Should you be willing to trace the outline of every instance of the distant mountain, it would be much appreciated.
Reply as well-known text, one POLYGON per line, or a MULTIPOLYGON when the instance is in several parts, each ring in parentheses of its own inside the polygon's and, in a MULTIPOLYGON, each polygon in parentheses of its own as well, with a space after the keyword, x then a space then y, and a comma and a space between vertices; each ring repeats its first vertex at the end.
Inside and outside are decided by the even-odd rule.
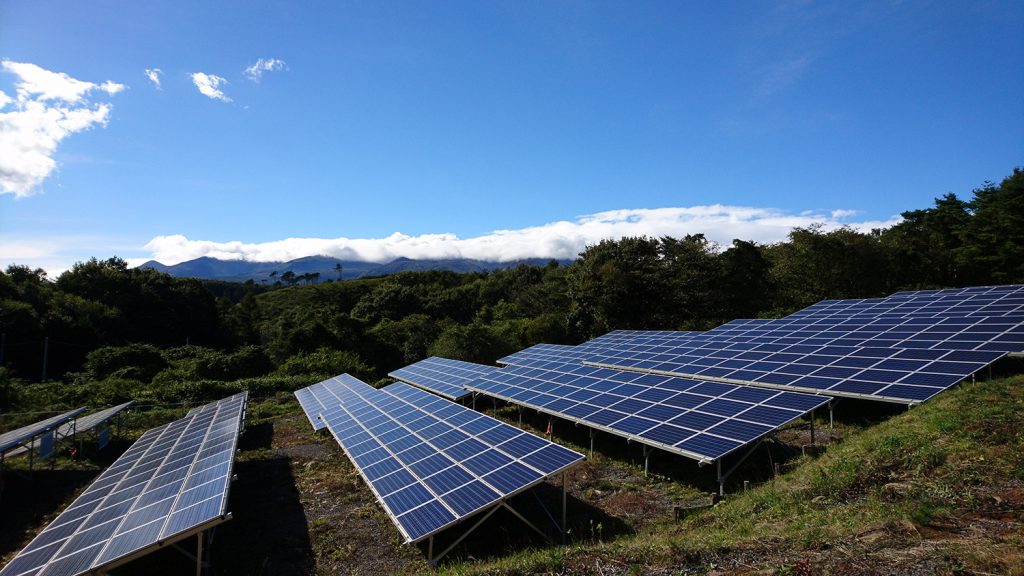
MULTIPOLYGON (((341 265, 342 279, 387 275, 405 271, 446 270, 462 273, 468 273, 510 268, 520 264, 546 265, 550 260, 540 258, 506 262, 496 262, 467 259, 417 260, 406 258, 399 258, 384 264, 342 260, 324 256, 309 256, 286 262, 254 262, 238 260, 224 260, 208 257, 203 257, 173 265, 166 265, 152 260, 140 265, 177 277, 189 277, 213 280, 244 282, 251 279, 256 282, 272 283, 289 271, 298 276, 319 273, 319 281, 338 280, 337 265, 341 265)), ((572 261, 564 260, 560 264, 567 264, 572 261)))

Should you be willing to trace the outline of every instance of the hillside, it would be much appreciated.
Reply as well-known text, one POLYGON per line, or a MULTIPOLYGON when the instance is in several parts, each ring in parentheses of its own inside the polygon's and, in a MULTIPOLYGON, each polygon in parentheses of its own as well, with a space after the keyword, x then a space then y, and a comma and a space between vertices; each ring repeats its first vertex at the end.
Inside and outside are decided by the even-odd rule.
MULTIPOLYGON (((569 474, 569 545, 552 547, 522 531, 514 517, 501 512, 455 549, 440 568, 442 574, 909 574, 1024 574, 1024 375, 963 385, 909 411, 867 403, 844 404, 832 432, 818 425, 825 452, 816 458, 798 455, 809 439, 806 423, 787 427, 739 470, 723 501, 677 521, 674 508, 704 501, 714 485, 714 472, 694 466, 692 461, 664 455, 654 460, 650 477, 644 477, 637 448, 605 437, 593 456, 569 474), (772 462, 781 463, 782 474, 771 479, 772 462), (750 480, 752 488, 744 493, 741 481, 750 480)), ((230 507, 235 519, 218 529, 215 574, 330 574, 344 572, 367 574, 430 573, 423 547, 404 547, 392 524, 330 435, 314 433, 289 393, 252 404, 240 447, 230 507)), ((53 471, 37 470, 32 479, 10 474, 0 509, 5 520, 0 536, 0 563, 16 551, 110 461, 111 454, 96 461, 59 458, 53 471)), ((131 567, 159 575, 189 568, 182 556, 171 552, 152 556, 131 567)), ((587 435, 582 429, 561 427, 554 440, 586 452, 587 435)), ((176 414, 137 412, 129 436, 176 414)), ((560 487, 548 483, 538 490, 540 500, 555 507, 560 487)), ((523 426, 540 434, 545 420, 525 416, 523 426)), ((523 509, 541 520, 544 513, 524 494, 523 509)), ((515 409, 498 409, 498 415, 514 423, 515 409)))

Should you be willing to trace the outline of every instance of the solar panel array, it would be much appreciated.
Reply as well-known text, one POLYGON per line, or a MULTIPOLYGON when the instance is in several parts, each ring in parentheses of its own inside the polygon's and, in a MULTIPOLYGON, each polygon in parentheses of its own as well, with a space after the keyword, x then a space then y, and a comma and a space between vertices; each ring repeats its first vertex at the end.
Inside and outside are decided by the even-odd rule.
POLYGON ((578 363, 538 358, 530 361, 524 357, 520 364, 507 367, 469 385, 470 389, 517 404, 704 462, 712 462, 827 403, 829 398, 804 394, 585 366, 578 363))
POLYGON ((900 292, 885 298, 842 300, 825 300, 795 313, 794 317, 813 316, 820 317, 838 314, 848 316, 853 314, 866 315, 932 316, 948 314, 974 316, 980 315, 991 316, 1018 315, 1024 314, 1024 285, 1003 285, 952 289, 900 292))
POLYGON ((477 412, 403 383, 396 383, 378 390, 346 374, 308 387, 309 394, 325 409, 319 415, 408 542, 415 542, 426 538, 543 481, 583 460, 582 455, 477 412))
POLYGON ((895 348, 742 343, 706 343, 698 346, 675 346, 663 351, 638 351, 625 348, 590 356, 587 362, 597 366, 621 368, 661 374, 689 376, 716 381, 756 384, 761 386, 822 393, 842 397, 858 397, 912 404, 921 402, 970 376, 1005 354, 1001 352, 899 349, 895 348))
POLYGON ((471 394, 464 388, 466 384, 497 369, 491 366, 437 357, 430 357, 390 373, 388 376, 427 390, 453 400, 457 401, 471 394))
POLYGON ((916 404, 965 379, 1007 353, 1024 353, 1024 286, 999 286, 963 289, 901 293, 881 299, 826 301, 780 320, 737 320, 704 333, 616 331, 578 347, 582 361, 593 365, 826 394, 916 404))
MULTIPOLYGON (((134 401, 131 401, 77 418, 72 421, 67 421, 59 426, 57 430, 60 436, 65 437, 74 433, 76 434, 88 432, 103 424, 131 405, 134 401)), ((20 446, 7 452, 8 456, 13 456, 26 452, 29 448, 26 446, 20 446)))
POLYGON ((157 546, 174 542, 224 520, 228 494, 238 436, 243 423, 247 394, 242 393, 196 409, 184 418, 148 431, 108 468, 66 509, 0 571, 0 576, 31 575, 74 575, 104 570, 157 546))
POLYGON ((76 433, 82 433, 90 431, 102 425, 132 405, 135 401, 130 401, 92 413, 77 419, 73 430, 69 427, 63 429, 65 433, 75 432, 76 433))
POLYGON ((497 363, 503 365, 519 365, 538 360, 546 360, 568 362, 582 362, 589 355, 582 346, 550 344, 541 343, 498 359, 497 363))
POLYGON ((24 442, 44 433, 54 429, 71 420, 86 410, 84 406, 47 419, 13 430, 0 434, 0 454, 6 453, 11 449, 17 447, 24 442))

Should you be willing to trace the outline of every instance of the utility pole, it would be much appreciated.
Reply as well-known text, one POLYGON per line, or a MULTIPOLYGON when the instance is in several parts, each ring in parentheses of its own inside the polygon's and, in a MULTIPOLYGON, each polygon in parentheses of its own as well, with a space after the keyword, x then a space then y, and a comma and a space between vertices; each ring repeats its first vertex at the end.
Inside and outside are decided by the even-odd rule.
POLYGON ((48 355, 49 341, 48 336, 44 338, 43 362, 42 367, 42 376, 41 380, 44 384, 46 381, 47 373, 48 355))

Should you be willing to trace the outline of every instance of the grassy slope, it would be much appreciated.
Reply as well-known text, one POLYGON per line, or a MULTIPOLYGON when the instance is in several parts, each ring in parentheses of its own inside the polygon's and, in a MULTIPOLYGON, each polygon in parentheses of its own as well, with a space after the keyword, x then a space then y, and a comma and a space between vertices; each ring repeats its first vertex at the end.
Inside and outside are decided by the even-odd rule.
POLYGON ((850 436, 845 443, 830 447, 823 455, 750 492, 732 495, 713 509, 651 532, 606 543, 585 543, 518 554, 492 563, 450 565, 445 571, 454 574, 527 574, 548 572, 580 574, 745 572, 770 574, 837 573, 899 574, 916 573, 981 573, 1024 574, 1024 375, 1008 379, 961 386, 899 416, 850 436))

